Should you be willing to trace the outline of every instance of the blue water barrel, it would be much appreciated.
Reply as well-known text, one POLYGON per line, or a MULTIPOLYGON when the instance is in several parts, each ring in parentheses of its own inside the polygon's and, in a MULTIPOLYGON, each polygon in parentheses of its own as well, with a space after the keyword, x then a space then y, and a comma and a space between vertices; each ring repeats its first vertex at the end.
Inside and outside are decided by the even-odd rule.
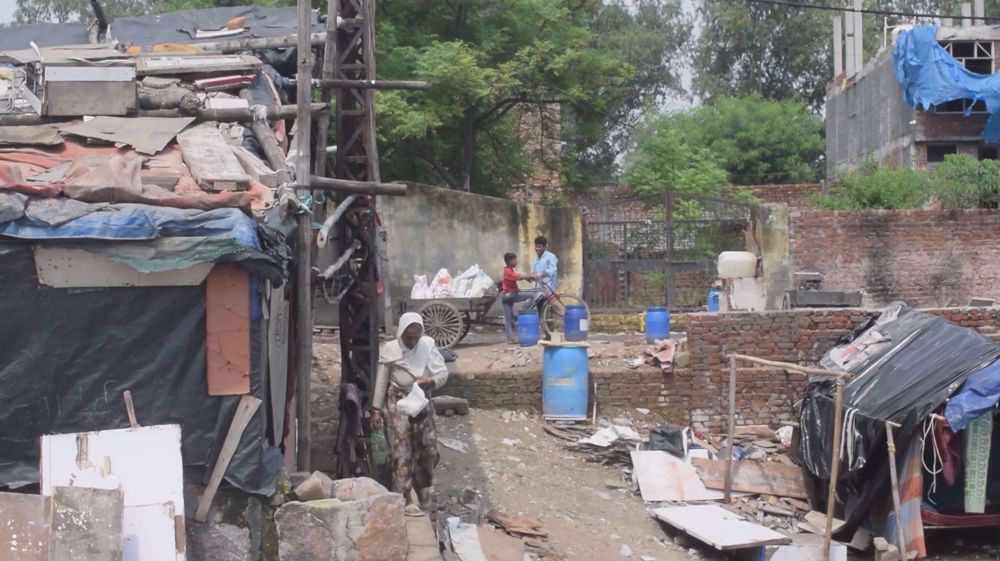
POLYGON ((667 308, 660 306, 651 306, 647 308, 646 317, 646 339, 649 344, 657 340, 662 340, 670 338, 670 316, 667 308))
POLYGON ((564 318, 564 336, 566 341, 584 341, 588 338, 589 320, 586 307, 578 304, 566 306, 564 318))
POLYGON ((542 383, 543 417, 555 419, 584 420, 588 418, 587 408, 588 404, 589 372, 587 348, 580 346, 563 346, 552 345, 544 347, 542 383))
POLYGON ((721 292, 717 289, 709 289, 707 303, 707 312, 720 312, 720 302, 721 292))
POLYGON ((519 313, 517 323, 517 331, 519 346, 525 347, 537 345, 540 335, 539 317, 536 311, 523 311, 519 313))

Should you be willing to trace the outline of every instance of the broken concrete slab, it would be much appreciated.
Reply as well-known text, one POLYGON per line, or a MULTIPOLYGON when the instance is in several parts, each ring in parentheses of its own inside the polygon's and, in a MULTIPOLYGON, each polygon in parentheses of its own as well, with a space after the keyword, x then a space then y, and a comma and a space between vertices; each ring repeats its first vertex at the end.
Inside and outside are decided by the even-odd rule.
POLYGON ((301 483, 295 487, 294 492, 295 496, 301 501, 306 502, 333 498, 333 480, 325 474, 319 471, 316 471, 311 474, 301 483))
POLYGON ((4 552, 0 557, 6 561, 48 561, 49 551, 49 530, 48 499, 40 495, 16 493, 0 493, 0 551, 4 552))
POLYGON ((783 545, 792 543, 791 538, 760 525, 750 522, 718 505, 712 504, 660 508, 653 510, 652 514, 658 519, 721 551, 750 548, 772 545, 783 545))
POLYGON ((395 492, 349 501, 330 499, 308 502, 294 502, 286 504, 279 508, 275 516, 278 534, 279 555, 282 561, 398 561, 405 558, 408 550, 403 496, 395 492))
POLYGON ((191 523, 188 528, 188 561, 248 561, 252 560, 250 534, 249 529, 240 527, 230 524, 217 524, 191 523))
POLYGON ((79 487, 53 487, 52 492, 52 504, 50 521, 51 533, 49 561, 123 561, 123 525, 124 495, 120 489, 98 489, 79 487))

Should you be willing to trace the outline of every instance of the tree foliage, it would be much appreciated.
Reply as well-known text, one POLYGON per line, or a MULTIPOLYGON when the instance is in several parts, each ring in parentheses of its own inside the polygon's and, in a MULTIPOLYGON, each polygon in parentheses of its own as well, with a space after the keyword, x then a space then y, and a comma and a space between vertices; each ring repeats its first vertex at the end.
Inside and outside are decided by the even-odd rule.
POLYGON ((708 194, 723 183, 752 184, 813 181, 817 178, 824 149, 822 119, 815 115, 800 101, 773 101, 751 96, 744 98, 721 98, 716 103, 654 118, 648 128, 637 135, 634 154, 629 163, 626 181, 640 190, 671 189, 675 191, 708 194))
POLYGON ((568 126, 569 158, 576 161, 601 160, 594 154, 609 146, 615 125, 626 121, 677 83, 667 63, 666 46, 688 30, 683 23, 653 12, 653 5, 679 16, 678 0, 642 0, 633 12, 623 4, 561 0, 468 0, 460 2, 387 0, 380 3, 379 75, 388 78, 416 77, 432 84, 431 92, 381 92, 378 97, 381 139, 385 145, 384 176, 446 183, 455 189, 497 192, 524 179, 532 162, 522 149, 512 117, 520 107, 559 103, 568 126), (614 27, 617 20, 617 35, 594 31, 614 27))
POLYGON ((802 98, 813 110, 821 108, 825 99, 825 86, 832 76, 831 15, 827 11, 738 0, 704 0, 699 3, 699 14, 703 23, 694 58, 695 66, 694 89, 707 103, 725 96, 736 97, 753 94, 775 100, 802 98))

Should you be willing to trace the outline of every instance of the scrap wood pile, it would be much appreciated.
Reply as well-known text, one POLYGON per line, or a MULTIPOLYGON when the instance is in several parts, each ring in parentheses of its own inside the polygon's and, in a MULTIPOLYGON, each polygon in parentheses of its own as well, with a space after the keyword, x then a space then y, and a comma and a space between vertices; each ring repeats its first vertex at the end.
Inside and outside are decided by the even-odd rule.
POLYGON ((491 509, 487 515, 488 525, 480 526, 475 524, 462 522, 459 517, 448 518, 445 524, 438 524, 438 538, 445 552, 454 553, 459 559, 468 560, 501 559, 515 561, 564 561, 564 557, 555 552, 548 544, 548 532, 541 521, 532 516, 524 514, 511 514, 498 509, 491 509))

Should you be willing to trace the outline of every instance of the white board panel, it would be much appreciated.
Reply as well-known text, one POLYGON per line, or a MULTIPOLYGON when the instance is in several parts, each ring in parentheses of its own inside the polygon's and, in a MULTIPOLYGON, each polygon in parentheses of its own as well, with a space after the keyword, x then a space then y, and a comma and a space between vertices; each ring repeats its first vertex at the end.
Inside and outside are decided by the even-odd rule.
POLYGON ((719 550, 729 550, 774 545, 781 545, 793 543, 791 538, 760 525, 745 520, 741 517, 717 505, 712 504, 659 508, 652 511, 656 518, 719 550))
POLYGON ((140 272, 127 265, 84 250, 53 247, 37 246, 33 250, 39 282, 44 285, 59 288, 117 287, 150 286, 197 286, 203 282, 212 268, 213 263, 203 263, 184 269, 145 273, 140 272))
POLYGON ((631 456, 635 477, 638 482, 643 501, 650 502, 668 501, 679 502, 720 500, 724 498, 724 492, 707 489, 698 475, 694 466, 664 451, 632 451, 631 456))

